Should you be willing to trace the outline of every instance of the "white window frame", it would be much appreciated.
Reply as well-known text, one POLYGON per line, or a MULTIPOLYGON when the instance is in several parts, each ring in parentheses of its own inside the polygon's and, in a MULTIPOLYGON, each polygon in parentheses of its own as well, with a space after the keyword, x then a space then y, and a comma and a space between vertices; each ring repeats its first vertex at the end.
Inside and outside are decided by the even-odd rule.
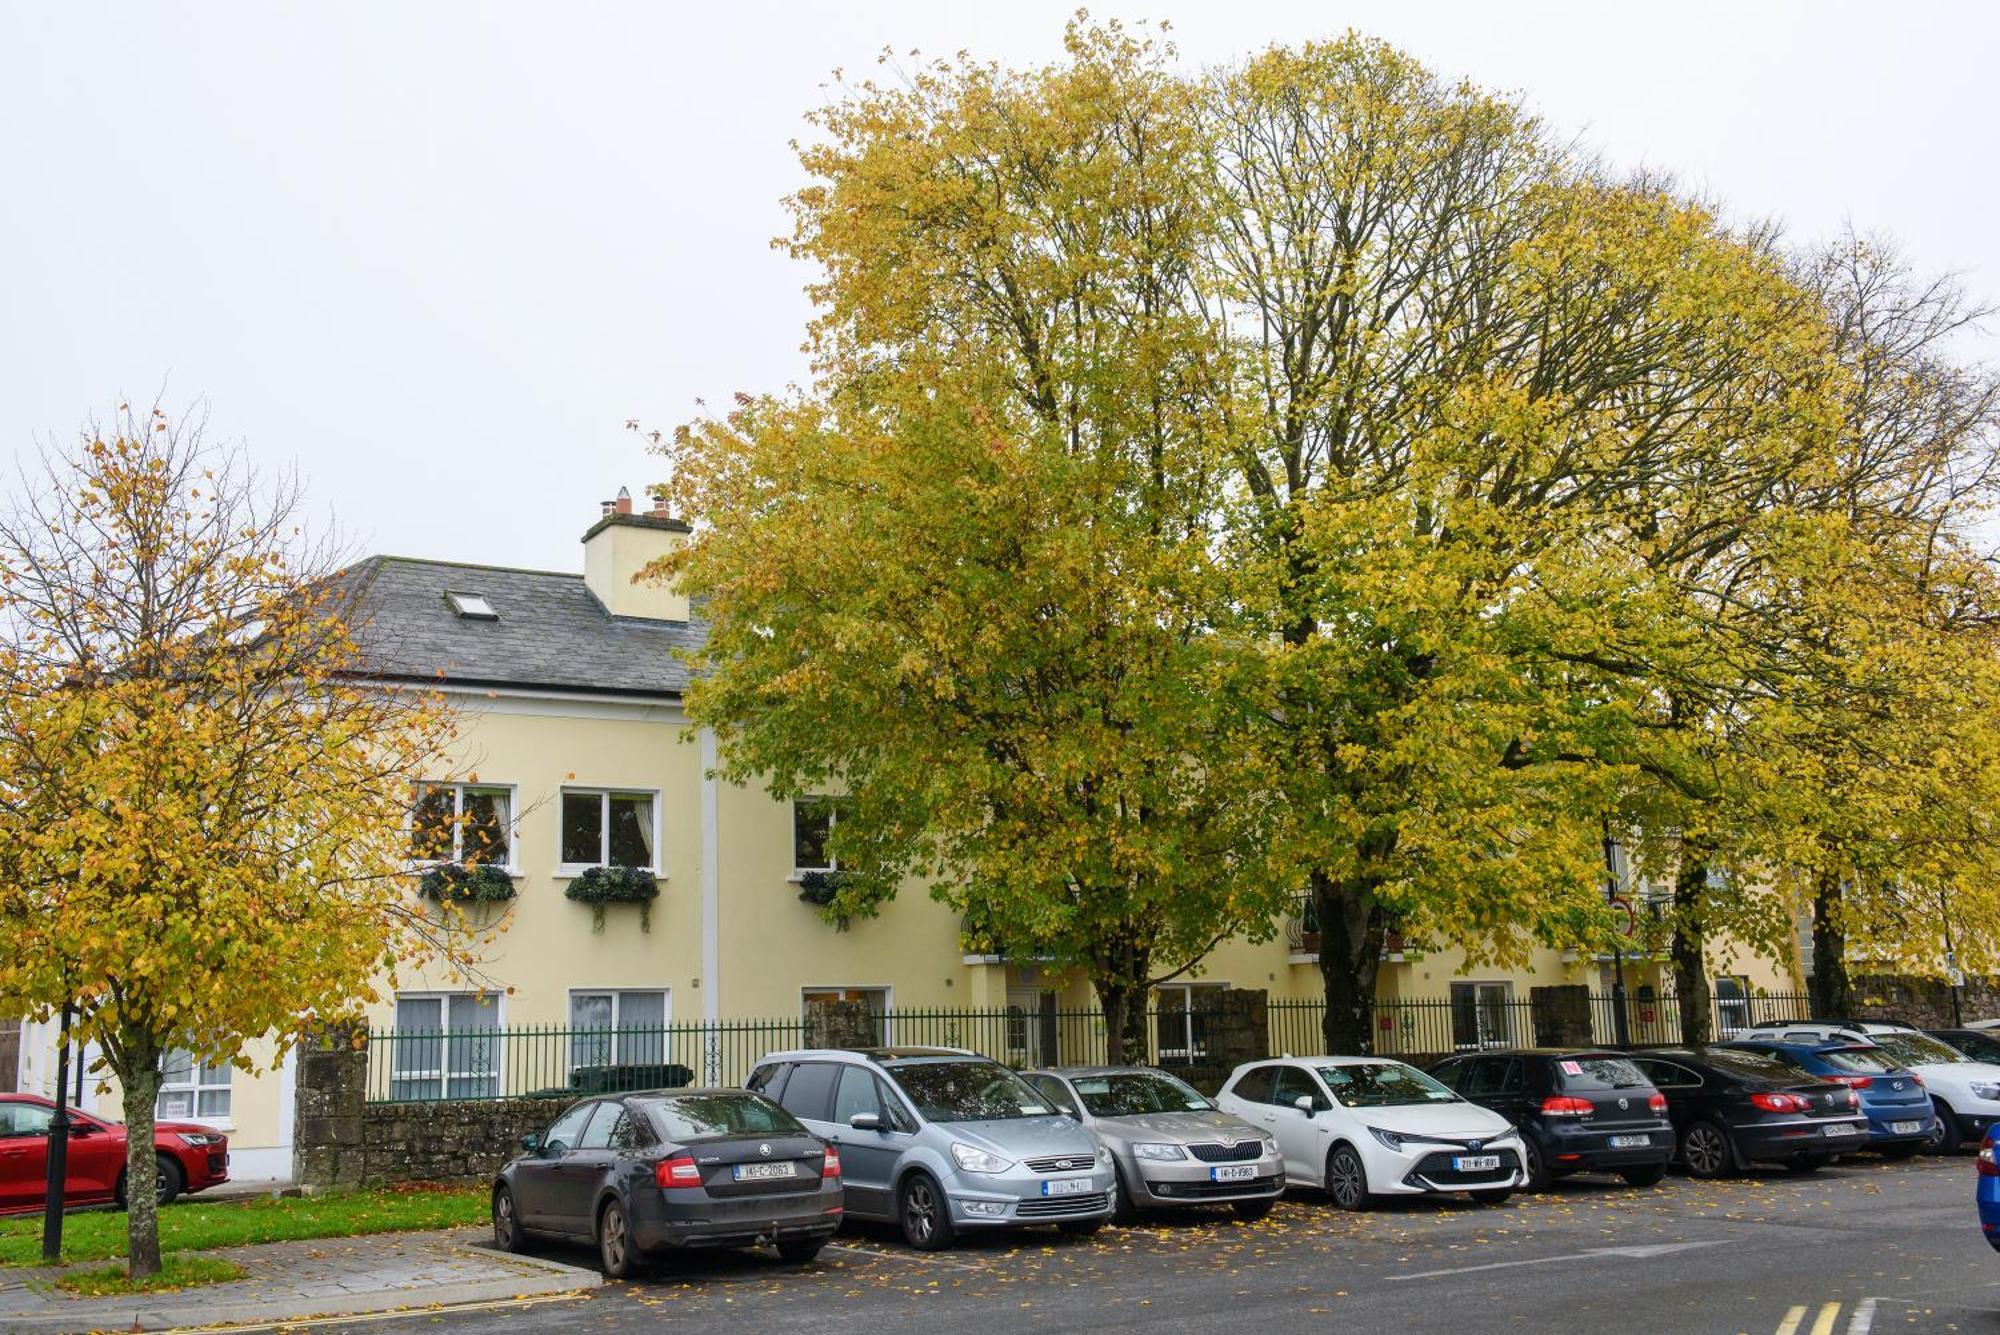
MULTIPOLYGON (((437 1041, 440 1047, 441 1065, 434 1070, 398 1071, 395 1065, 395 1057, 407 1049, 400 1038, 390 1061, 389 1081, 392 1090, 396 1084, 422 1080, 436 1080, 438 1092, 432 1101, 449 1101, 452 1080, 459 1078, 486 1078, 488 1073, 495 1084, 496 1094, 504 1095, 507 1089, 506 1076, 507 1043, 498 1037, 506 1028, 505 1010, 506 996, 500 992, 486 993, 496 1021, 491 1029, 479 1029, 470 1032, 494 1034, 495 1061, 491 1073, 450 1070, 453 1034, 450 1026, 451 1000, 458 997, 479 998, 482 994, 476 990, 428 990, 396 992, 391 998, 392 1007, 399 1009, 403 1001, 435 1000, 439 1002, 439 1027, 437 1041)), ((406 1032, 398 1024, 395 1031, 400 1035, 406 1032)))
POLYGON ((1450 979, 1447 984, 1447 999, 1453 1006, 1451 1017, 1453 1051, 1474 1053, 1519 1046, 1512 1032, 1515 1023, 1513 981, 1505 979, 1460 979, 1450 979), (1457 1036, 1456 1007, 1456 989, 1469 988, 1472 995, 1474 1039, 1470 1044, 1461 1043, 1457 1036), (1499 990, 1502 1033, 1490 1036, 1483 1032, 1482 1002, 1493 988, 1499 990))
POLYGON ((169 1083, 165 1078, 166 1060, 162 1062, 162 1082, 156 1096, 155 1117, 159 1119, 190 1122, 220 1128, 230 1127, 233 1108, 232 1065, 226 1061, 212 1064, 189 1053, 189 1080, 169 1083), (191 1110, 187 1115, 162 1111, 161 1104, 168 1094, 189 1093, 191 1110), (225 1109, 219 1114, 201 1114, 201 1095, 218 1091, 224 1095, 225 1109))
POLYGON ((557 853, 560 860, 564 851, 563 805, 568 796, 595 795, 600 799, 600 859, 594 862, 576 863, 558 860, 557 876, 575 876, 592 867, 612 865, 607 861, 610 832, 609 800, 614 796, 645 797, 651 801, 652 863, 642 869, 660 878, 662 821, 661 791, 638 786, 609 786, 578 784, 565 784, 559 789, 557 803, 557 853))
POLYGON ((829 873, 841 870, 837 858, 830 851, 826 854, 828 865, 811 867, 796 865, 798 846, 797 827, 800 803, 824 802, 828 804, 827 843, 831 844, 834 830, 839 822, 839 803, 849 800, 844 794, 811 794, 804 797, 791 799, 792 818, 790 834, 790 849, 793 866, 790 880, 797 881, 805 873, 814 871, 829 873))
POLYGON ((569 1007, 567 1021, 571 1034, 571 1046, 568 1060, 572 1070, 589 1069, 588 1065, 575 1060, 575 1050, 577 1026, 574 1017, 575 1000, 586 997, 609 997, 612 1001, 611 1048, 609 1060, 601 1065, 615 1066, 628 1064, 619 1050, 623 1036, 620 1031, 624 996, 631 994, 659 994, 662 999, 662 1063, 668 1060, 665 1041, 665 1031, 671 1029, 673 1021, 673 992, 669 986, 656 986, 571 988, 567 994, 569 1007))
POLYGON ((1181 1031, 1177 1046, 1169 1046, 1157 1022, 1155 1026, 1158 1059, 1164 1062, 1170 1054, 1176 1054, 1191 1062, 1206 1056, 1205 1042, 1197 1052, 1192 1020, 1195 993, 1228 988, 1227 981, 1188 980, 1159 984, 1154 988, 1151 1004, 1156 1020, 1165 1018, 1166 1012, 1159 999, 1169 993, 1179 993, 1182 998, 1180 1017, 1181 1031))
POLYGON ((416 783, 406 823, 407 843, 414 845, 417 806, 425 790, 450 787, 453 791, 452 857, 444 859, 430 859, 412 856, 411 866, 421 868, 460 863, 463 856, 464 816, 464 796, 468 790, 506 793, 508 805, 507 838, 507 861, 503 864, 492 864, 510 876, 519 876, 519 817, 518 784, 439 780, 416 783))

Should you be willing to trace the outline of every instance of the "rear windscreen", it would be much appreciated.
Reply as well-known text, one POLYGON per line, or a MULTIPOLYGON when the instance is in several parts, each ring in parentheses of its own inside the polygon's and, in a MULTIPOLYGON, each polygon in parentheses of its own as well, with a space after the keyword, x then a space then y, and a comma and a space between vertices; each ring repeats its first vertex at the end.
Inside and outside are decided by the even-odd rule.
POLYGON ((1818 1056, 1831 1071, 1846 1074, 1878 1075, 1888 1073, 1896 1067, 1881 1054, 1871 1049, 1854 1048, 1821 1051, 1818 1056))
POLYGON ((712 1094, 697 1094, 646 1102, 648 1108, 669 1140, 684 1143, 697 1140, 732 1136, 805 1135, 807 1130, 782 1108, 757 1094, 721 1092, 712 1094))
POLYGON ((1613 1056, 1579 1056, 1557 1059, 1556 1068, 1560 1087, 1566 1091, 1580 1092, 1622 1090, 1648 1087, 1650 1083, 1634 1064, 1625 1058, 1613 1056))

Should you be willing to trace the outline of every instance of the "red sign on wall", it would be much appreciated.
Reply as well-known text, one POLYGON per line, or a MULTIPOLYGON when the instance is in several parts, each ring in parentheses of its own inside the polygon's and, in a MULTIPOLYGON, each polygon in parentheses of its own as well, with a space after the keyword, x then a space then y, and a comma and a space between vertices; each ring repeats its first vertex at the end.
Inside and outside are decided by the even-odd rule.
POLYGON ((1386 1015, 1379 1018, 1378 1025, 1379 1029, 1385 1032, 1392 1030, 1393 1026, 1393 1021, 1392 1017, 1386 1015))

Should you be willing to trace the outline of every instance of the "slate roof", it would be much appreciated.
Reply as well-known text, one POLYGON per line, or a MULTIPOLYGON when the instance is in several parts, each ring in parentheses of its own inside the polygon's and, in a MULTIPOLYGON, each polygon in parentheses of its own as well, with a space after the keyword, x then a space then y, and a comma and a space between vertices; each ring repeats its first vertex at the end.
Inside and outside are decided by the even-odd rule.
POLYGON ((371 675, 393 680, 440 681, 471 686, 552 688, 587 693, 679 697, 692 675, 676 651, 700 649, 706 638, 706 624, 613 616, 586 586, 583 575, 382 556, 371 557, 344 572, 356 589, 355 635, 371 675), (461 619, 446 600, 448 591, 483 595, 498 613, 498 620, 461 619))

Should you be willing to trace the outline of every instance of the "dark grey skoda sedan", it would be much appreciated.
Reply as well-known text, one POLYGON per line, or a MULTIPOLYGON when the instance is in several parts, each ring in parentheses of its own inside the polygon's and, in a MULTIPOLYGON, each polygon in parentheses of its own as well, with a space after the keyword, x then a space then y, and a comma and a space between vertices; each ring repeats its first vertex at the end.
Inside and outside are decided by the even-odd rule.
POLYGON ((813 1259, 842 1222, 843 1194, 838 1153, 768 1098, 738 1088, 633 1093, 578 1102, 564 1111, 544 1134, 523 1137, 524 1154, 501 1168, 492 1187, 494 1240, 503 1250, 520 1250, 533 1235, 593 1243, 607 1276, 626 1279, 638 1273, 653 1253, 678 1249, 749 1246, 768 1241, 787 1262, 803 1263, 813 1259))

